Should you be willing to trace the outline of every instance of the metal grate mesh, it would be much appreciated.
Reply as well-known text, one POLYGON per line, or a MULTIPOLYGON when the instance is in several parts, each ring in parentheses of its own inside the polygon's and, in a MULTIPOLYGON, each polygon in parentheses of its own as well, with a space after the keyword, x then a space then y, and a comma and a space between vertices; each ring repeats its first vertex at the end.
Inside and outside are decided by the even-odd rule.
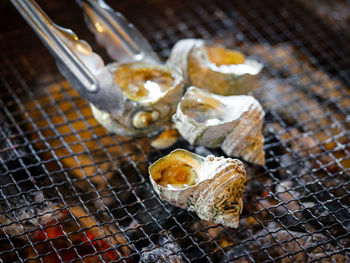
MULTIPOLYGON (((264 168, 247 164, 248 181, 244 197, 245 207, 237 230, 199 220, 195 215, 162 202, 153 191, 148 180, 147 166, 171 150, 160 151, 150 148, 151 137, 133 139, 109 134, 93 119, 89 107, 58 73, 53 60, 30 29, 8 3, 1 4, 0 103, 2 126, 0 137, 1 146, 0 255, 1 262, 108 262, 112 261, 129 262, 182 262, 278 262, 349 261, 350 255, 350 168, 350 91, 350 59, 349 34, 342 26, 334 27, 333 22, 343 17, 324 19, 320 6, 317 13, 304 1, 182 1, 133 1, 109 2, 113 8, 120 11, 141 30, 164 59, 168 56, 170 49, 177 40, 190 37, 213 39, 230 47, 237 47, 265 64, 265 68, 261 78, 261 87, 253 94, 264 106, 266 113, 264 132, 267 162, 264 168)), ((93 44, 93 37, 84 26, 81 13, 71 1, 40 1, 41 5, 58 24, 72 29, 82 38, 93 44)), ((181 140, 173 148, 182 147, 204 155, 210 153, 221 155, 219 150, 210 151, 201 147, 194 148, 181 140)), ((102 50, 94 46, 98 53, 105 54, 102 50)))

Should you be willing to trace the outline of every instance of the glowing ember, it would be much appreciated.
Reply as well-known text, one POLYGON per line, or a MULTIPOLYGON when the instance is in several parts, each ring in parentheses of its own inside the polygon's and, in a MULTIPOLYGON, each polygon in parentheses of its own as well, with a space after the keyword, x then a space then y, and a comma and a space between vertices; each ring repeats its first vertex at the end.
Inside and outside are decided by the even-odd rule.
POLYGON ((81 259, 85 262, 112 262, 118 260, 120 256, 113 247, 108 240, 102 238, 96 235, 92 229, 86 230, 80 230, 86 226, 79 226, 75 220, 69 216, 68 211, 64 210, 61 216, 58 220, 54 219, 48 222, 43 226, 43 230, 38 230, 32 233, 31 239, 38 254, 43 255, 47 255, 42 258, 44 262, 56 263, 64 261, 65 262, 81 259))

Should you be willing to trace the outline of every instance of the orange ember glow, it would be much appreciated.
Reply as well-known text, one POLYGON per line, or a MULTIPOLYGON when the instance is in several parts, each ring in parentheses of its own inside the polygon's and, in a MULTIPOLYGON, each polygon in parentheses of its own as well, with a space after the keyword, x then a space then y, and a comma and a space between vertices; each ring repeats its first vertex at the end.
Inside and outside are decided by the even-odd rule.
POLYGON ((112 262, 118 260, 119 256, 114 248, 110 244, 110 242, 100 237, 94 235, 93 231, 89 230, 79 230, 77 223, 69 216, 67 211, 64 211, 64 218, 59 218, 59 223, 56 218, 48 222, 43 226, 43 230, 36 230, 31 236, 31 240, 34 244, 34 247, 38 254, 42 255, 44 254, 48 255, 42 258, 44 262, 54 263, 74 261, 75 262, 84 262, 88 263, 105 261, 106 262, 112 262))
POLYGON ((269 192, 265 190, 263 190, 261 194, 261 198, 262 197, 264 198, 268 196, 269 192))

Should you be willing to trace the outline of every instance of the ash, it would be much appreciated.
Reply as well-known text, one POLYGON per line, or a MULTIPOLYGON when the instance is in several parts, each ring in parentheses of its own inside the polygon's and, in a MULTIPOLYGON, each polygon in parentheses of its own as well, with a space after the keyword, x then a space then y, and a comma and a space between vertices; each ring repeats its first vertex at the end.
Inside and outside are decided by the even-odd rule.
POLYGON ((141 256, 140 261, 141 262, 167 263, 179 263, 183 262, 182 257, 180 254, 181 250, 177 244, 169 238, 165 237, 160 237, 158 243, 160 244, 155 246, 153 245, 149 245, 144 251, 141 256))

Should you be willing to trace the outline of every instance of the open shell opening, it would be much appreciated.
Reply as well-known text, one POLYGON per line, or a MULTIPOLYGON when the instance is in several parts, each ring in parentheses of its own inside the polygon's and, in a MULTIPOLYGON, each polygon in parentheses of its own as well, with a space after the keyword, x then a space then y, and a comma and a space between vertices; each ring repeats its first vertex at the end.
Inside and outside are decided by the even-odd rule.
POLYGON ((193 158, 192 154, 185 151, 177 150, 153 164, 149 169, 151 175, 154 181, 158 184, 165 188, 172 189, 180 189, 195 185, 198 181, 199 177, 198 172, 200 168, 200 159, 196 158, 193 158))
POLYGON ((238 51, 226 49, 226 48, 219 46, 205 46, 205 49, 207 53, 209 61, 216 64, 218 66, 223 65, 240 64, 244 63, 245 59, 245 58, 244 54, 238 51))
POLYGON ((186 94, 182 101, 180 105, 182 112, 190 118, 200 123, 211 124, 218 124, 222 122, 226 119, 226 114, 224 105, 217 99, 203 92, 199 92, 192 88, 186 94))
POLYGON ((115 72, 115 80, 118 85, 123 91, 124 94, 128 99, 136 101, 151 101, 156 99, 166 94, 167 91, 172 87, 174 83, 174 79, 170 72, 159 68, 141 67, 142 68, 132 67, 127 64, 127 65, 119 67, 115 72))
POLYGON ((181 69, 187 85, 192 85, 216 94, 228 96, 231 95, 239 95, 246 94, 250 91, 258 87, 257 76, 261 72, 263 65, 257 61, 246 56, 242 53, 236 50, 228 49, 222 46, 210 44, 203 40, 199 39, 185 39, 179 41, 173 48, 169 57, 167 64, 172 67, 181 69))
POLYGON ((265 161, 263 147, 263 139, 262 130, 264 114, 262 107, 254 97, 245 95, 233 96, 226 96, 216 95, 193 86, 186 90, 186 92, 179 104, 176 113, 173 118, 176 127, 183 138, 193 145, 201 145, 210 148, 220 147, 229 156, 242 157, 244 160, 263 165, 265 161))
POLYGON ((103 126, 109 131, 124 136, 137 136, 146 134, 155 131, 160 128, 168 122, 175 111, 183 93, 183 79, 179 71, 163 65, 158 65, 142 62, 136 62, 132 63, 112 63, 107 66, 109 71, 113 74, 116 83, 115 88, 121 90, 123 95, 121 111, 115 112, 106 112, 98 109, 92 105, 91 108, 94 116, 99 122, 103 126))

